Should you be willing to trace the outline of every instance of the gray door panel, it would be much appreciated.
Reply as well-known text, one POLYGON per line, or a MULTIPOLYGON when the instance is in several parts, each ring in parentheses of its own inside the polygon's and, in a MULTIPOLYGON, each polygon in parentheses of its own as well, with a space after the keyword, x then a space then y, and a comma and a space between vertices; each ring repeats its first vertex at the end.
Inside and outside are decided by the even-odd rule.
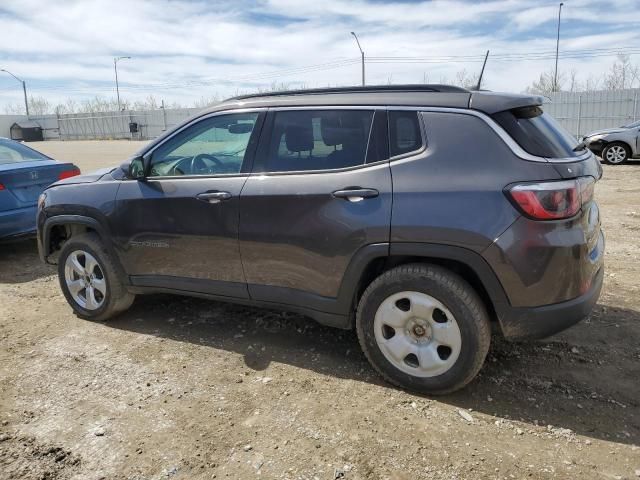
POLYGON ((320 173, 253 175, 247 180, 240 199, 240 250, 250 295, 254 299, 269 300, 268 290, 257 286, 279 287, 307 292, 318 296, 336 298, 347 266, 355 253, 365 245, 388 241, 391 215, 391 178, 388 162, 345 171, 329 171, 320 173))
MULTIPOLYGON (((149 179, 145 181, 124 181, 118 192, 117 224, 118 242, 123 261, 129 275, 176 277, 214 282, 236 282, 238 296, 246 296, 246 287, 237 244, 239 209, 239 194, 247 178, 243 176, 210 178, 149 179)), ((229 286, 225 286, 225 294, 229 294, 229 286)), ((198 283, 190 282, 192 286, 198 283)))

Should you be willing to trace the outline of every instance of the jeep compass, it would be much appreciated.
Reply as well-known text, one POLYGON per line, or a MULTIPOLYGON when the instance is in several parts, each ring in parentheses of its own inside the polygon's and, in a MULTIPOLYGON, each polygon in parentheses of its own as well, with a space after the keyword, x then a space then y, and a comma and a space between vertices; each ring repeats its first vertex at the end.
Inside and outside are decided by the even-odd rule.
POLYGON ((532 339, 551 335, 588 316, 602 289, 604 241, 593 187, 603 173, 597 159, 543 111, 542 97, 474 91, 439 84, 290 91, 232 98, 185 121, 152 142, 118 168, 63 180, 48 188, 39 199, 37 224, 40 254, 44 262, 57 263, 61 289, 75 313, 83 319, 107 320, 129 308, 137 294, 167 292, 299 312, 325 325, 356 330, 363 351, 375 369, 391 384, 423 393, 442 394, 464 387, 480 371, 489 348, 493 328, 509 339, 532 339))

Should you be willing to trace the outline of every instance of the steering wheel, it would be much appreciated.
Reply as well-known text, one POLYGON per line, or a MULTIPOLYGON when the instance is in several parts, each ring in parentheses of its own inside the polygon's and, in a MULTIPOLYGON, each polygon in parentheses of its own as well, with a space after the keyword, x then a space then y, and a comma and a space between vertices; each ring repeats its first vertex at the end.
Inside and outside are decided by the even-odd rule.
POLYGON ((207 171, 211 174, 210 168, 205 164, 204 160, 206 159, 211 161, 217 165, 215 166, 223 166, 222 162, 211 154, 203 153, 194 156, 191 160, 190 166, 190 170, 191 174, 196 174, 196 171, 207 171))

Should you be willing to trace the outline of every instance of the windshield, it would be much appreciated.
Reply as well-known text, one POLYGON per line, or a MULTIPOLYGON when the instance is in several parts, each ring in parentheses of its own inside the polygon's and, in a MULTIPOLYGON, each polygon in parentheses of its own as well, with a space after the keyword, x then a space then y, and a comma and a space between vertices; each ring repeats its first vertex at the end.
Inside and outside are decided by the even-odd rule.
POLYGON ((640 127, 640 120, 638 121, 637 121, 627 125, 624 125, 620 128, 631 128, 640 127))
POLYGON ((546 113, 538 106, 527 106, 496 113, 493 117, 524 150, 532 155, 549 158, 565 158, 578 156, 584 154, 583 149, 574 150, 579 142, 552 117, 546 113))
POLYGON ((0 164, 20 163, 21 162, 38 161, 49 160, 49 158, 42 154, 20 143, 5 139, 0 139, 0 164))

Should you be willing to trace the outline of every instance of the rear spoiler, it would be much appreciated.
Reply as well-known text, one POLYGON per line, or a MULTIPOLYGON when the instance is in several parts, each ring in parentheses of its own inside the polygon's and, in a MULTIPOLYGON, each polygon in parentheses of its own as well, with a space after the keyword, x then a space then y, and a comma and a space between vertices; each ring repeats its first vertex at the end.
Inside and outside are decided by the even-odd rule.
POLYGON ((474 91, 471 95, 469 101, 469 108, 480 111, 489 115, 502 111, 509 110, 520 107, 535 106, 541 106, 544 101, 544 97, 539 95, 530 95, 510 94, 481 91, 474 91))

